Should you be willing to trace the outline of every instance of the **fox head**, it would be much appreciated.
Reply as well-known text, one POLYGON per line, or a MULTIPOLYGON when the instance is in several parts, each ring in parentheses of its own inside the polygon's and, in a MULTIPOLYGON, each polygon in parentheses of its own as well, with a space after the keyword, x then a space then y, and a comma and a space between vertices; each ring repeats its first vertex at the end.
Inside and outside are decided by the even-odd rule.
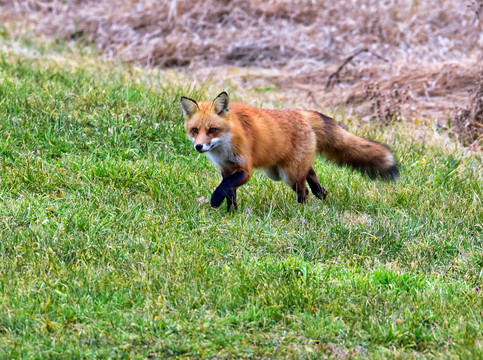
POLYGON ((185 119, 185 128, 188 138, 193 142, 195 150, 201 153, 207 152, 228 143, 231 137, 230 132, 230 114, 229 99, 226 92, 222 92, 211 102, 204 102, 199 104, 195 101, 186 97, 181 97, 181 105, 185 119))

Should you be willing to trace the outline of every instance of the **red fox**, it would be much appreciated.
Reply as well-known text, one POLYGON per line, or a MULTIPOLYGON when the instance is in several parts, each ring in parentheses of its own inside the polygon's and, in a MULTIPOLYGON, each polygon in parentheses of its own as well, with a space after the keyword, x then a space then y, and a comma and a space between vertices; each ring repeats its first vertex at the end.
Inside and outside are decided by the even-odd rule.
POLYGON ((181 97, 181 105, 185 119, 185 131, 199 153, 204 153, 221 168, 222 180, 211 196, 210 205, 215 208, 219 207, 226 197, 228 211, 232 208, 237 209, 236 189, 248 181, 254 168, 261 168, 269 178, 276 181, 282 180, 295 191, 298 203, 304 203, 309 193, 305 183, 307 182, 313 194, 320 199, 325 199, 328 193, 320 184, 312 166, 317 152, 340 165, 348 165, 373 178, 377 177, 392 180, 399 176, 397 165, 389 148, 379 143, 356 136, 344 130, 331 118, 315 111, 301 110, 272 110, 256 108, 243 103, 230 103, 227 93, 222 91, 212 102, 197 102, 186 97, 181 97))

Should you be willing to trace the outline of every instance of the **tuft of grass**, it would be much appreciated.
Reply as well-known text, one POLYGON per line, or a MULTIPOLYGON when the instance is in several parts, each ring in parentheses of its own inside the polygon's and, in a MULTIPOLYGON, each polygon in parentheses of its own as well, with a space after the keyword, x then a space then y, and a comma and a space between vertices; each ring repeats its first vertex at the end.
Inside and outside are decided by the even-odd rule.
POLYGON ((344 358, 445 357, 478 358, 483 356, 482 293, 482 164, 480 154, 467 155, 457 144, 444 147, 445 135, 428 132, 424 141, 419 141, 408 123, 396 123, 391 130, 380 127, 368 128, 340 114, 335 114, 351 131, 391 145, 401 165, 401 179, 394 183, 373 182, 356 173, 319 160, 314 168, 330 194, 324 203, 312 197, 304 207, 297 204, 293 192, 279 183, 271 182, 257 173, 239 192, 240 211, 230 214, 195 199, 208 196, 220 180, 218 173, 205 157, 195 154, 185 137, 178 97, 211 98, 197 87, 165 81, 163 73, 148 78, 131 69, 96 62, 88 57, 58 62, 21 52, 5 51, 0 64, 0 351, 6 358, 344 358))

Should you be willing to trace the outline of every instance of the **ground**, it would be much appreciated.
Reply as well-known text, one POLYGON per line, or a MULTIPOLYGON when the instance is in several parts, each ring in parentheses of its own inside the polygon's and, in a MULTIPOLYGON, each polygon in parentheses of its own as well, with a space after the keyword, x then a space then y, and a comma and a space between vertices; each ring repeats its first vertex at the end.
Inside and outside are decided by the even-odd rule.
POLYGON ((357 117, 342 107, 306 105, 332 116, 352 132, 390 145, 400 165, 401 177, 397 182, 375 182, 359 174, 318 159, 314 168, 329 194, 325 202, 312 197, 302 206, 297 204, 293 191, 256 173, 247 185, 239 190, 239 212, 227 214, 223 209, 211 209, 206 201, 221 179, 217 170, 204 156, 196 153, 184 133, 179 100, 181 94, 196 99, 213 98, 220 88, 229 90, 233 99, 277 108, 289 106, 276 93, 220 80, 196 81, 196 76, 177 69, 146 68, 110 60, 88 47, 12 34, 7 30, 0 39, 0 352, 9 358, 368 358, 483 358, 483 304, 482 193, 483 171, 481 153, 465 148, 451 132, 422 116, 403 121, 385 122, 357 117))

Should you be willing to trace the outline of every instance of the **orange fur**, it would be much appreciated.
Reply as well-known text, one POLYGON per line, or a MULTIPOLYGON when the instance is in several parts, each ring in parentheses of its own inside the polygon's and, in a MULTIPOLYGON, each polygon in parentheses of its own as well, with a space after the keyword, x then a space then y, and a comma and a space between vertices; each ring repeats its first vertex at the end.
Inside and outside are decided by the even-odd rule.
POLYGON ((237 172, 243 173, 230 190, 223 190, 228 199, 228 191, 233 190, 236 197, 236 188, 244 184, 250 177, 254 168, 262 168, 269 177, 275 180, 282 180, 296 191, 298 201, 303 203, 308 193, 305 184, 306 180, 315 195, 325 199, 326 192, 320 185, 312 168, 316 153, 320 153, 339 164, 346 164, 368 174, 372 177, 395 178, 398 174, 394 159, 389 149, 381 144, 355 136, 340 128, 334 120, 315 111, 299 110, 270 110, 257 108, 241 103, 230 103, 226 93, 222 93, 212 102, 197 103, 193 100, 183 97, 181 101, 185 119, 185 130, 199 152, 205 152, 216 163, 220 166, 224 179, 237 172))

